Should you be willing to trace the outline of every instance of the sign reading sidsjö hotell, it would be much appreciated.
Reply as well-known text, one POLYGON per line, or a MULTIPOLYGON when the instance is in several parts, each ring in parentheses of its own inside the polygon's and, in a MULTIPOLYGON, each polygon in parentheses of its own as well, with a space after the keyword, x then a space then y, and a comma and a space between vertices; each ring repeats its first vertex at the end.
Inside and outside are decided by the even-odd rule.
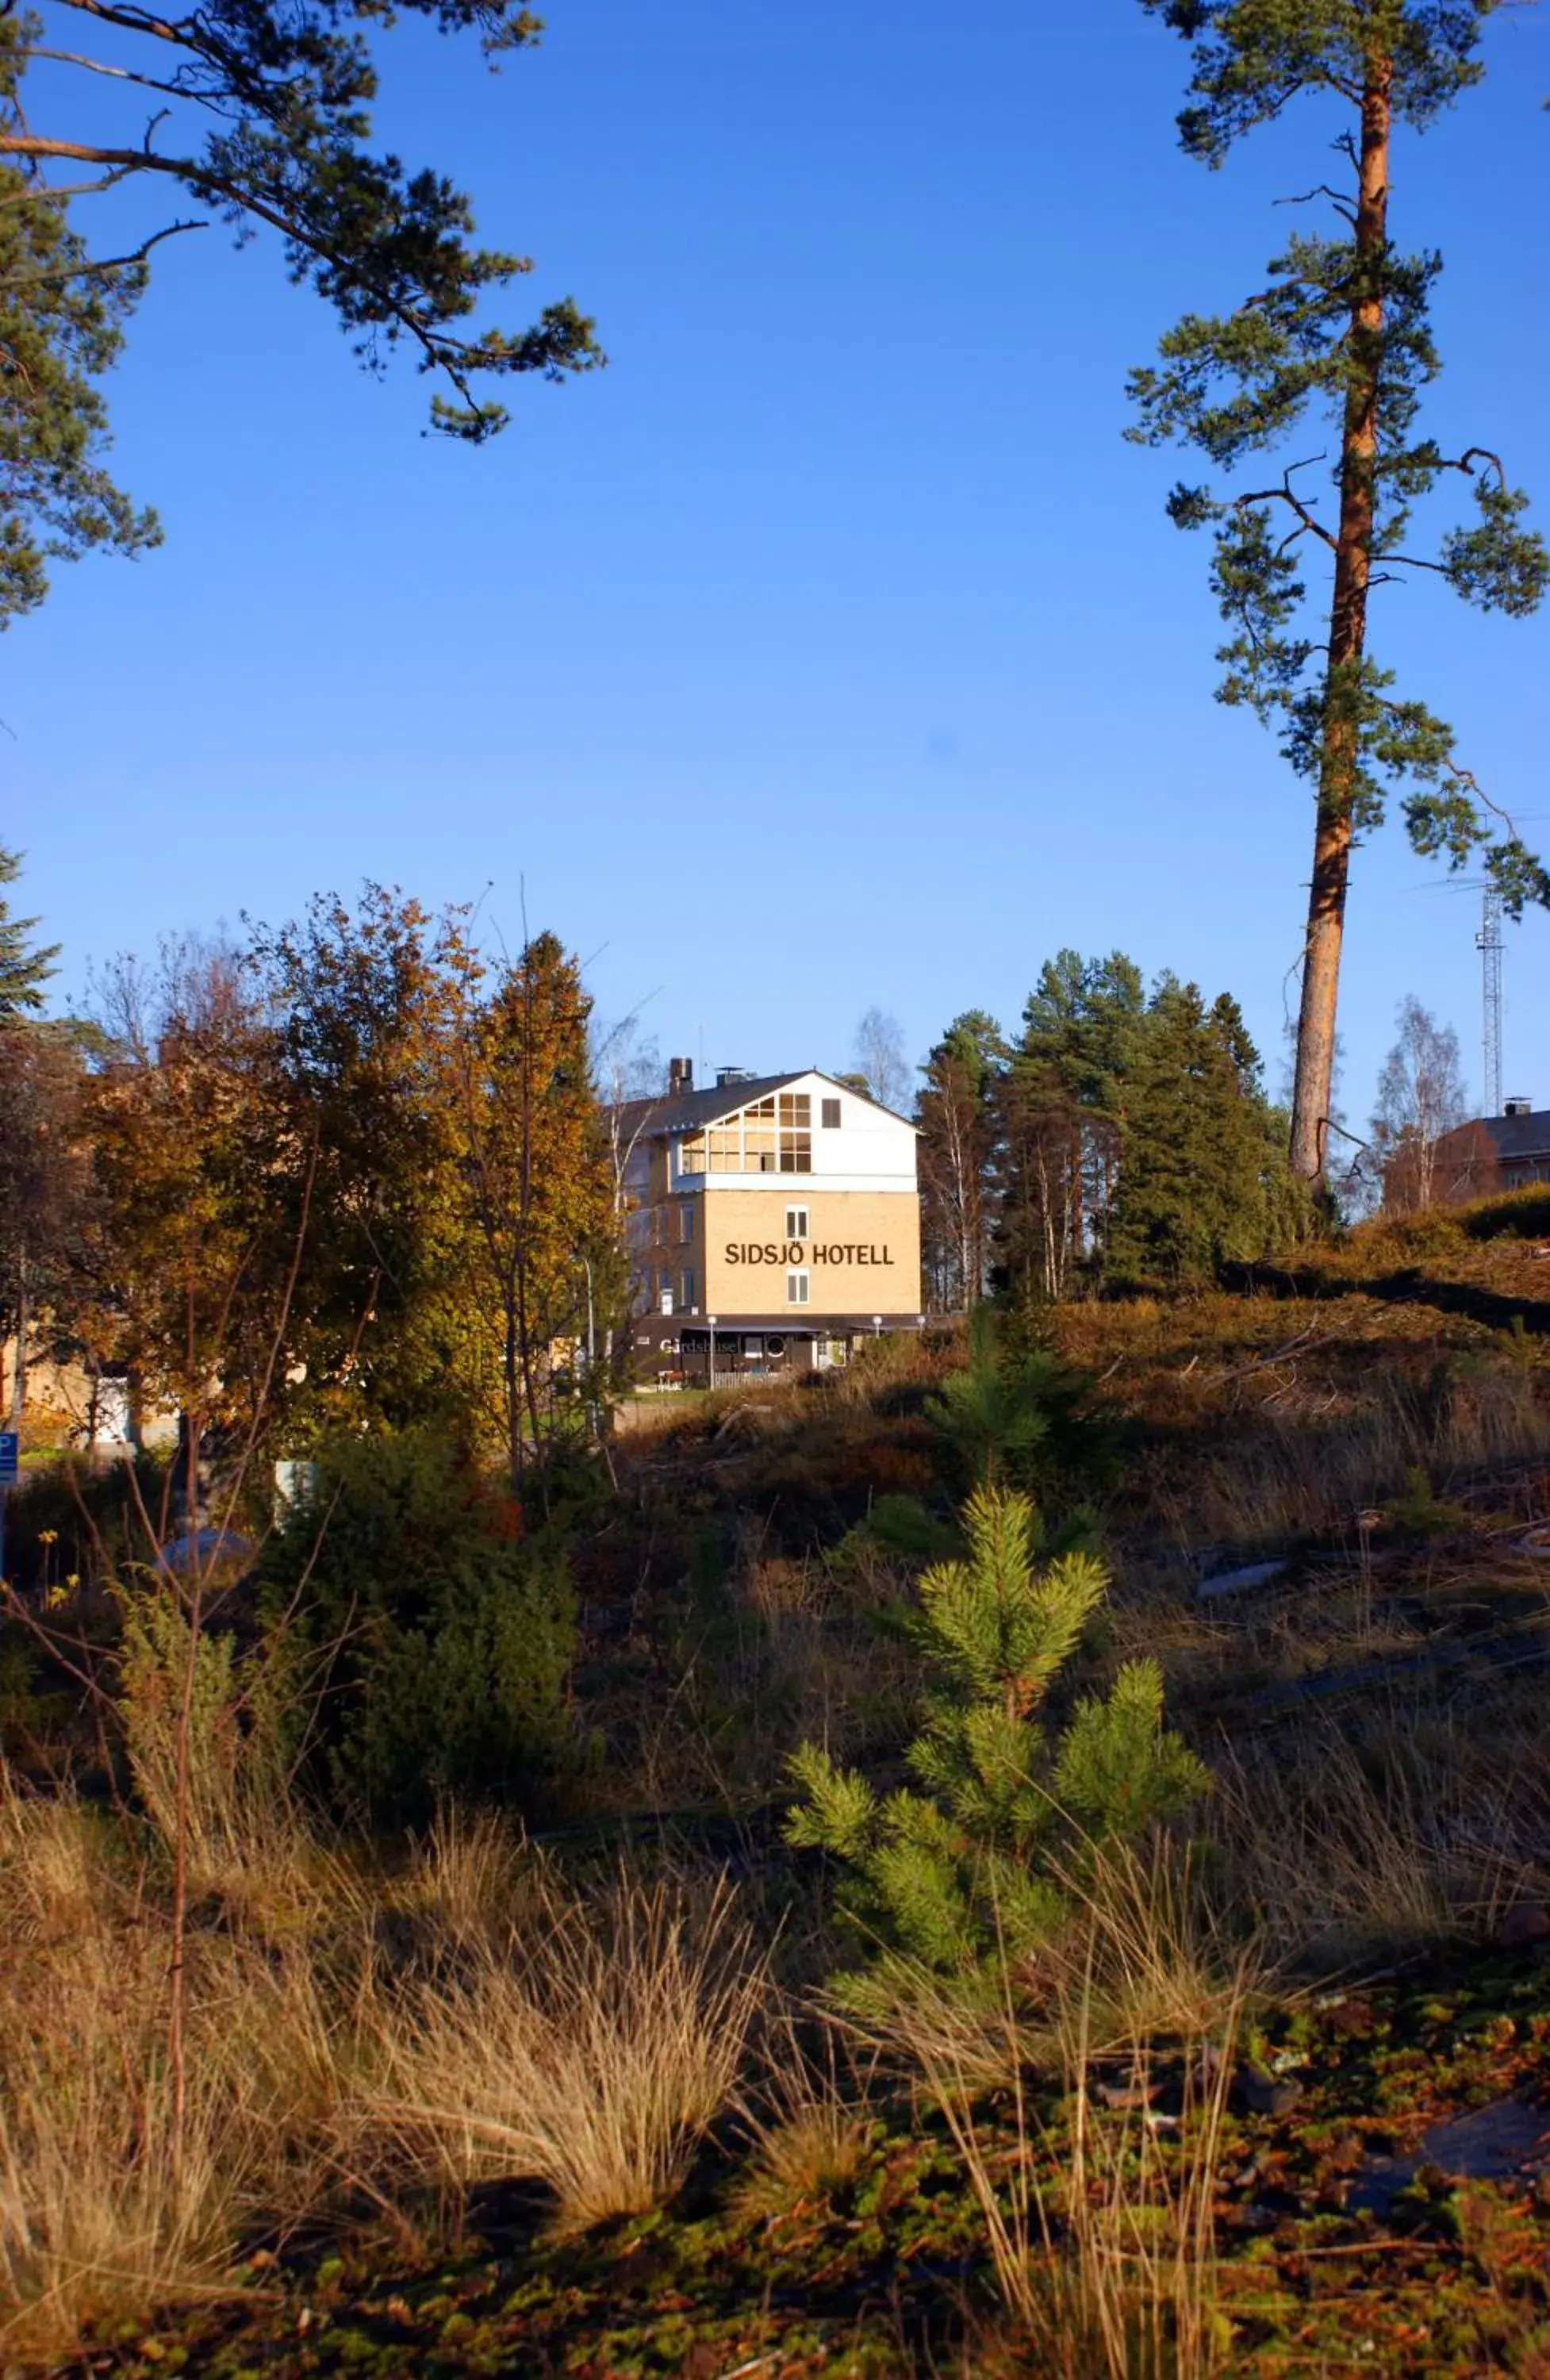
POLYGON ((724 1243, 724 1255, 727 1265, 814 1265, 892 1267, 894 1260, 887 1244, 830 1243, 789 1241, 782 1244, 771 1241, 763 1243, 724 1243))

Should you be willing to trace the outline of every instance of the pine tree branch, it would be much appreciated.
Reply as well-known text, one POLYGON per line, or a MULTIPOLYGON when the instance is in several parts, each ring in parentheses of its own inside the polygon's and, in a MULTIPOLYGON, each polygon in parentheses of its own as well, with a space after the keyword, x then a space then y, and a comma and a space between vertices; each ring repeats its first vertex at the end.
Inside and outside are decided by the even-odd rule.
MULTIPOLYGON (((208 191, 261 221, 321 261, 342 267, 345 261, 334 249, 231 177, 216 173, 190 159, 166 158, 148 145, 163 110, 148 126, 141 150, 113 149, 36 135, 0 135, 0 157, 56 158, 81 164, 121 168, 127 173, 151 171, 167 175, 197 191, 208 191)), ((375 294, 383 310, 418 342, 431 365, 442 370, 473 413, 484 417, 458 358, 466 358, 470 366, 480 360, 478 344, 430 333, 413 309, 380 289, 375 294)))
POLYGON ((1446 756, 1441 764, 1455 781, 1489 813, 1502 822, 1513 836, 1520 835, 1520 827, 1512 815, 1484 793, 1472 771, 1463 768, 1446 756))
POLYGON ((37 59, 71 66, 105 78, 158 91, 169 97, 180 99, 195 96, 185 85, 144 74, 78 53, 42 46, 30 46, 18 53, 23 61, 37 59))
POLYGON ((53 270, 0 277, 0 292, 30 286, 62 284, 72 279, 104 277, 143 262, 152 249, 164 240, 178 234, 210 227, 205 221, 193 219, 173 223, 150 237, 135 250, 115 258, 91 261, 53 270))
POLYGON ((1460 458, 1442 458, 1438 468, 1459 470, 1472 479, 1475 475, 1473 465, 1477 457, 1488 462, 1495 469, 1500 485, 1506 487, 1505 468, 1498 455, 1481 446, 1471 446, 1460 458))
POLYGON ((160 39, 176 46, 198 50, 200 44, 197 20, 172 21, 138 7, 119 5, 104 5, 104 0, 62 0, 62 4, 102 22, 130 32, 160 39))
POLYGON ((1286 195, 1273 202, 1278 205, 1305 205, 1321 197, 1328 200, 1346 222, 1354 229, 1356 223, 1356 216, 1348 198, 1331 186, 1321 183, 1304 193, 1286 195))
POLYGON ((35 205, 62 205, 81 195, 95 195, 113 188, 125 179, 128 169, 118 168, 94 180, 72 184, 51 184, 40 182, 9 191, 0 191, 0 207, 35 205))
POLYGON ((1284 502, 1296 513, 1302 524, 1300 534, 1304 530, 1313 532, 1333 552, 1338 550, 1338 539, 1320 523, 1290 487, 1290 473, 1325 458, 1321 455, 1289 465, 1279 488, 1244 493, 1235 499, 1235 506, 1241 509, 1253 504, 1277 501, 1284 502))

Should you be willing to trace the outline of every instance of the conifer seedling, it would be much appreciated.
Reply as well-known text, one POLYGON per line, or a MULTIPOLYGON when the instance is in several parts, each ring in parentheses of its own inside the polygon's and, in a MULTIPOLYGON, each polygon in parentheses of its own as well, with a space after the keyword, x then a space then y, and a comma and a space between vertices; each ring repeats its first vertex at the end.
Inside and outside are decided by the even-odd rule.
POLYGON ((1205 1767, 1162 1722, 1162 1670, 1149 1658, 1125 1663, 1107 1694, 1084 1697, 1061 1730, 1047 1723, 1045 1701, 1108 1588, 1106 1567, 1091 1552, 1069 1551, 1043 1560, 1034 1506, 1022 1494, 986 1484, 964 1508, 967 1559, 938 1564, 923 1574, 914 1631, 929 1670, 924 1725, 906 1754, 916 1784, 884 1795, 811 1742, 794 1755, 791 1768, 804 1797, 788 1816, 788 1840, 829 1852, 842 1867, 842 1906, 875 1954, 870 1966, 837 1979, 836 1995, 859 2015, 877 2018, 928 1974, 974 1999, 998 1998, 1069 1912, 1068 1890, 1108 1840, 1134 1839, 1181 1815, 1210 1783, 1205 1767))

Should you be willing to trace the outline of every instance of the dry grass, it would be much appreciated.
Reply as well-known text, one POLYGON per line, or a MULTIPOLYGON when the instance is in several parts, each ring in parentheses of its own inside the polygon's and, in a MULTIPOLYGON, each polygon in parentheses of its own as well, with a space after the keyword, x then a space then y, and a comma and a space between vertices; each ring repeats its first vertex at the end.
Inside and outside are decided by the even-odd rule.
POLYGON ((611 1889, 578 1900, 497 1821, 444 1819, 391 1876, 293 1841, 298 1882, 276 1896, 287 1917, 281 1932, 261 1930, 248 1900, 223 1896, 217 1923, 192 1927, 187 1959, 186 2124, 175 2139, 166 2021, 171 1925, 155 1837, 65 1799, 29 1799, 0 1784, 0 2363, 64 2354, 87 2325, 139 2319, 161 2300, 230 2289, 229 2269, 242 2238, 361 2200, 394 2212, 415 2192, 493 2176, 533 2176, 551 2185, 567 2225, 648 2207, 677 2186, 699 2140, 731 2100, 766 1973, 722 1883, 699 1891, 619 1877, 611 1889))
POLYGON ((1277 1960, 1317 1972, 1406 1952, 1453 1937, 1487 1935, 1515 1901, 1550 1900, 1550 1772, 1545 1764, 1540 1687, 1526 1682, 1514 1700, 1502 1695, 1487 1727, 1412 1703, 1367 1714, 1355 1734, 1333 1714, 1306 1713, 1291 1737, 1282 1731, 1218 1752, 1212 1822, 1226 1853, 1223 1894, 1277 1960))
POLYGON ((853 2189, 865 2170, 877 2131, 869 2098, 876 2059, 858 2057, 856 2041, 835 2025, 820 2019, 815 2046, 786 2012, 763 2040, 764 2087, 757 2096, 744 2098, 740 2109, 751 2153, 736 2198, 743 2212, 757 2218, 782 2218, 817 2206, 832 2206, 853 2189))
POLYGON ((454 2189, 490 2177, 527 2176, 550 2186, 566 2228, 658 2204, 681 2183, 696 2147, 732 2097, 749 2029, 765 1992, 764 1967, 721 1883, 696 1907, 681 1889, 621 1877, 607 1895, 579 1906, 542 1892, 507 1940, 474 1947, 454 1974, 381 1999, 371 2019, 382 2080, 371 2100, 377 2128, 424 2177, 454 2189))
POLYGON ((14 2356, 63 2352, 84 2322, 139 2313, 163 2294, 217 2286, 239 2228, 262 2207, 277 2217, 313 2200, 329 2178, 326 2143, 336 2095, 336 2043, 309 1968, 270 1959, 236 1934, 200 1935, 190 1946, 187 2115, 180 2139, 172 2131, 166 2018, 169 1925, 126 1840, 106 1822, 68 1800, 25 1801, 7 1786, 0 1793, 0 1962, 6 2015, 0 2035, 0 2348, 14 2356))
POLYGON ((1107 1864, 1052 1975, 1053 2015, 1032 2038, 1009 1990, 1001 2005, 1002 2070, 1011 2107, 1011 2147, 1000 2148, 975 2105, 982 2082, 959 2064, 944 2039, 913 2045, 945 2118, 984 2226, 998 2286, 1023 2360, 1063 2380, 1198 2380, 1228 2368, 1231 2336, 1217 2301, 1213 2213, 1221 2135, 1237 2042, 1253 1976, 1245 1964, 1221 1964, 1217 1941, 1184 1876, 1160 1890, 1140 1860, 1107 1864), (1055 2139, 1034 2108, 1026 2059, 1054 2040, 1063 2090, 1064 2129, 1055 2139), (1160 2118, 1150 2103, 1165 2064, 1182 2103, 1160 2118), (1118 2074, 1133 2104, 1113 2112, 1103 2105, 1103 2081, 1118 2074))

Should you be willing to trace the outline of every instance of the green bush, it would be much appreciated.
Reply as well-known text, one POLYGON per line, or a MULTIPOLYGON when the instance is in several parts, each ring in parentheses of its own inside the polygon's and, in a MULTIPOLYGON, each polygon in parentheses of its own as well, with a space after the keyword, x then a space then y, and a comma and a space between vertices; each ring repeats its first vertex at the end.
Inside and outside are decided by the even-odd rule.
POLYGON ((379 1822, 418 1822, 449 1795, 527 1803, 543 1790, 565 1751, 564 1693, 574 1649, 574 1604, 563 1554, 550 1536, 524 1537, 520 1508, 489 1483, 445 1433, 430 1427, 335 1443, 322 1452, 316 1497, 289 1516, 265 1549, 260 1571, 260 1611, 267 1630, 300 1644, 309 1662, 305 1774, 379 1822))
POLYGON ((957 1489, 965 1493, 985 1482, 1007 1484, 1065 1509, 1112 1486, 1117 1465, 1117 1434, 1112 1418, 1096 1408, 1088 1377, 1067 1364, 1056 1352, 982 1304, 970 1318, 966 1366, 944 1377, 939 1391, 926 1400, 924 1414, 944 1442, 948 1470, 957 1489))
POLYGON ((73 1579, 97 1586, 132 1564, 149 1562, 154 1551, 144 1523, 149 1519, 153 1534, 172 1524, 168 1459, 161 1454, 141 1453, 102 1461, 71 1454, 25 1470, 20 1486, 9 1494, 6 1516, 6 1570, 11 1585, 20 1590, 46 1590, 73 1579))
POLYGON ((919 1788, 879 1796, 861 1774, 839 1768, 822 1749, 805 1744, 791 1765, 805 1799, 788 1815, 788 1840, 830 1852, 842 1866, 842 1909, 878 1954, 869 1969, 836 1979, 837 1995, 862 2016, 877 2017, 911 1990, 923 1970, 975 1998, 998 1993, 1068 1914, 1071 1895, 1107 1840, 1132 1840, 1181 1813, 1210 1781, 1203 1764, 1162 1725, 1162 1671, 1151 1659, 1125 1663, 1106 1696, 1082 1699, 1061 1730, 1047 1728, 1041 1706, 1107 1588, 1105 1567, 1091 1552, 1068 1551, 1041 1561, 1036 1516, 1022 1494, 987 1485, 966 1506, 967 1560, 940 1563, 923 1575, 914 1632, 931 1676, 924 1727, 906 1755, 919 1788))

